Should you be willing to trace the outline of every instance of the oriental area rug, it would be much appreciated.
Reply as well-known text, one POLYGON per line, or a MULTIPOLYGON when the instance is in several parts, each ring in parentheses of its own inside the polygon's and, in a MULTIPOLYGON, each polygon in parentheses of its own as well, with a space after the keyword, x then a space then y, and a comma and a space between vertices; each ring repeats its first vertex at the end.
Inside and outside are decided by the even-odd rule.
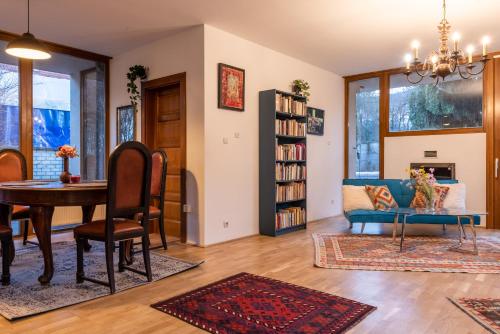
POLYGON ((489 331, 496 334, 500 334, 500 299, 488 298, 449 298, 450 301, 489 331))
POLYGON ((302 333, 306 334, 333 333, 343 333, 355 325, 375 309, 375 307, 340 297, 276 280, 246 273, 241 273, 184 294, 152 305, 155 309, 176 317, 192 325, 212 333, 222 334, 261 333, 302 333))
MULTIPOLYGON (((76 246, 74 242, 61 242, 52 244, 55 269, 54 276, 50 284, 42 287, 37 278, 43 270, 43 257, 37 246, 33 246, 16 249, 16 257, 11 267, 11 284, 7 286, 0 286, 0 314, 7 319, 12 320, 44 312, 110 295, 110 288, 89 282, 76 284, 76 246)), ((153 251, 150 254, 153 277, 153 282, 196 267, 201 263, 188 262, 153 251)), ((104 250, 103 243, 92 243, 92 249, 84 254, 85 272, 87 276, 101 280, 107 281, 104 250)), ((117 292, 140 286, 148 283, 144 276, 128 271, 120 273, 115 267, 115 276, 117 292)), ((134 263, 131 267, 143 270, 142 256, 134 256, 134 263)), ((118 262, 118 252, 115 252, 115 266, 118 262)))
POLYGON ((478 255, 453 251, 449 249, 458 242, 455 238, 409 236, 405 238, 403 253, 399 249, 399 238, 395 243, 390 236, 364 235, 338 235, 322 233, 313 234, 315 249, 315 265, 322 268, 339 269, 394 271, 477 273, 487 273, 496 274, 500 273, 500 239, 493 237, 477 237, 477 243, 479 251, 478 255))

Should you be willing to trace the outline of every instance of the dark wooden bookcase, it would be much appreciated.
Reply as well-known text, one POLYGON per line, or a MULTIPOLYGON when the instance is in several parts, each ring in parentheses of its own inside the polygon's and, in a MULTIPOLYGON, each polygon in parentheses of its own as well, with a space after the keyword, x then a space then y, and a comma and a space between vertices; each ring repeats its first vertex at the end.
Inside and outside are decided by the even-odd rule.
MULTIPOLYGON (((286 233, 306 228, 307 224, 307 211, 302 224, 292 226, 279 229, 276 228, 276 213, 282 209, 286 209, 292 207, 299 207, 307 210, 307 203, 306 195, 302 198, 286 201, 276 202, 276 184, 282 185, 293 182, 303 182, 306 188, 306 178, 285 181, 276 179, 276 163, 293 164, 297 164, 301 166, 307 166, 307 142, 306 135, 302 136, 295 136, 277 135, 276 130, 276 119, 285 120, 293 119, 300 123, 304 123, 307 128, 307 111, 305 115, 299 115, 282 112, 276 110, 276 94, 289 97, 295 101, 306 102, 306 98, 289 93, 273 89, 259 92, 259 226, 260 234, 271 236, 277 236, 286 233), (300 143, 306 146, 305 160, 276 160, 276 145, 281 144, 297 144, 300 143)), ((307 188, 304 193, 307 194, 307 188)))

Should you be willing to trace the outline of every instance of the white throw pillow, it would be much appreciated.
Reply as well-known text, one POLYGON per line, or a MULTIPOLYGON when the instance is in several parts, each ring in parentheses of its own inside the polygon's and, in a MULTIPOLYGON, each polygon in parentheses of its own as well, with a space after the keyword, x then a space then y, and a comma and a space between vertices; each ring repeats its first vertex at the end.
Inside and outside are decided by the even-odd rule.
POLYGON ((443 209, 466 209, 466 185, 462 183, 457 183, 455 184, 440 184, 444 186, 449 187, 449 190, 444 200, 443 205, 443 209))
POLYGON ((346 212, 354 210, 374 210, 373 204, 366 191, 365 186, 343 185, 342 189, 343 195, 343 201, 344 211, 346 212))

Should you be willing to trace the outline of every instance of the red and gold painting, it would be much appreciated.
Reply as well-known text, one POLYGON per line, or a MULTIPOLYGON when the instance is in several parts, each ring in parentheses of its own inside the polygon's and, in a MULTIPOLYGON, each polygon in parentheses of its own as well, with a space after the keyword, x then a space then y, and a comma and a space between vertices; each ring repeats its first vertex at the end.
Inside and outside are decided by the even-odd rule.
POLYGON ((245 97, 245 70, 225 64, 219 63, 218 66, 218 108, 239 111, 244 111, 245 97))

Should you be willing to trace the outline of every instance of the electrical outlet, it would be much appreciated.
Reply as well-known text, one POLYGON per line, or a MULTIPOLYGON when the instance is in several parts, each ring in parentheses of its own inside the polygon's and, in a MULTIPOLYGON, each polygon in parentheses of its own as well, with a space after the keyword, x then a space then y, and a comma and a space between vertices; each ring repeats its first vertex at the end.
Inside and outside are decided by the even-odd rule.
POLYGON ((229 226, 229 221, 223 221, 223 226, 224 228, 228 228, 229 226))
POLYGON ((234 138, 240 138, 240 133, 239 132, 235 132, 234 134, 234 138))
POLYGON ((188 213, 192 212, 192 209, 191 205, 188 204, 184 204, 183 207, 183 211, 184 213, 188 213))
POLYGON ((333 199, 330 201, 332 205, 333 205, 335 201, 333 199))
POLYGON ((227 137, 223 137, 223 144, 228 144, 229 143, 229 139, 227 137))

